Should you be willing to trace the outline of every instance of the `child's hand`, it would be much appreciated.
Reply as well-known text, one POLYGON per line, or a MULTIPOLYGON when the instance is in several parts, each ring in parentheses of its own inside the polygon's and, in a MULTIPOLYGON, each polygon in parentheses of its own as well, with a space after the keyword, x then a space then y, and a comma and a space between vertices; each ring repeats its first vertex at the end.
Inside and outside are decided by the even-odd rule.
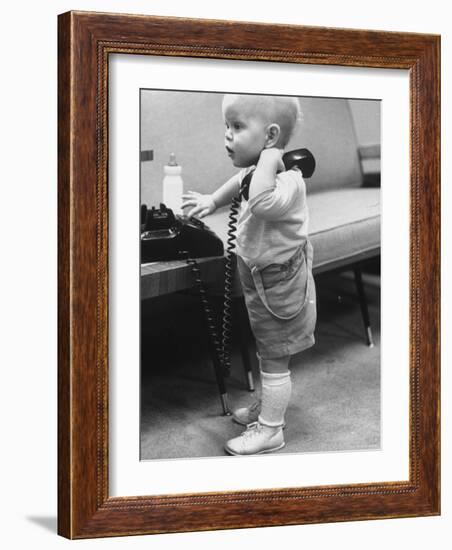
POLYGON ((285 167, 282 158, 284 151, 285 150, 274 147, 263 149, 260 155, 258 163, 264 163, 273 166, 276 172, 285 171, 285 167))
POLYGON ((182 205, 182 209, 192 206, 193 208, 188 212, 187 216, 191 217, 197 214, 200 219, 201 218, 213 213, 217 208, 212 196, 213 195, 207 194, 204 195, 197 192, 192 191, 188 191, 187 194, 182 195, 182 198, 184 201, 182 205))

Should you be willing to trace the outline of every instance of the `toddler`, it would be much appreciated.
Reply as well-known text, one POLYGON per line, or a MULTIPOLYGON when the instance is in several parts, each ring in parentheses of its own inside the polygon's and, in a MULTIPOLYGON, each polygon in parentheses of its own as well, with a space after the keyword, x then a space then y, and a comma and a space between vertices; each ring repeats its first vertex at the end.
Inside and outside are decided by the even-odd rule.
POLYGON ((242 169, 212 194, 189 192, 183 196, 183 208, 190 207, 189 215, 207 216, 220 207, 228 204, 239 193, 242 181, 247 174, 252 173, 247 199, 242 198, 237 227, 237 265, 252 330, 255 336, 261 377, 261 398, 250 406, 234 410, 233 419, 247 428, 242 434, 226 442, 225 449, 231 455, 246 455, 272 452, 284 447, 285 414, 290 398, 292 386, 289 365, 291 356, 313 345, 316 316, 316 299, 312 268, 312 247, 308 239, 308 214, 305 185, 300 170, 296 168, 286 171, 281 156, 301 116, 297 98, 286 97, 225 94, 222 107, 225 124, 225 149, 234 166, 242 169))

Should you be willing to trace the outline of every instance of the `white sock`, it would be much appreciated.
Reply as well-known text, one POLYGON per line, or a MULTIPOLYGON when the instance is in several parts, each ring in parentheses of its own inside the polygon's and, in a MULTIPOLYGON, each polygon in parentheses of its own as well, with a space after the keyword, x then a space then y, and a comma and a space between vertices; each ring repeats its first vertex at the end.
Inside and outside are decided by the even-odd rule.
POLYGON ((288 371, 277 373, 270 373, 263 371, 261 372, 262 380, 262 399, 261 412, 258 419, 260 424, 270 427, 281 427, 284 423, 284 416, 290 400, 292 386, 289 369, 288 371))

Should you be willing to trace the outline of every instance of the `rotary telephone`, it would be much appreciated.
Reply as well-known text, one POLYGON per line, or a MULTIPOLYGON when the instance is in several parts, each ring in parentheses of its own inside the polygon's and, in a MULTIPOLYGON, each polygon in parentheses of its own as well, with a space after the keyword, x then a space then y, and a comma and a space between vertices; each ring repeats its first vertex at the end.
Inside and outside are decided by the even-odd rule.
POLYGON ((176 215, 162 203, 158 210, 154 207, 148 209, 145 204, 141 206, 141 263, 179 259, 183 259, 187 256, 197 258, 224 255, 223 241, 200 220, 196 218, 176 215))

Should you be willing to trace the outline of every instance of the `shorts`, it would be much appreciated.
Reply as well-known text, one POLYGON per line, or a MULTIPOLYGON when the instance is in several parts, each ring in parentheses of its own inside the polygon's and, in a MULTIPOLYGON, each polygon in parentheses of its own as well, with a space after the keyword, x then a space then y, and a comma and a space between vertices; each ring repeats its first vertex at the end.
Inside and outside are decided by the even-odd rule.
POLYGON ((311 347, 315 343, 314 332, 317 317, 315 284, 312 273, 313 248, 308 240, 299 247, 290 259, 281 264, 271 264, 262 269, 248 266, 240 256, 237 257, 237 264, 251 326, 256 342, 258 354, 265 359, 289 356, 311 347))

